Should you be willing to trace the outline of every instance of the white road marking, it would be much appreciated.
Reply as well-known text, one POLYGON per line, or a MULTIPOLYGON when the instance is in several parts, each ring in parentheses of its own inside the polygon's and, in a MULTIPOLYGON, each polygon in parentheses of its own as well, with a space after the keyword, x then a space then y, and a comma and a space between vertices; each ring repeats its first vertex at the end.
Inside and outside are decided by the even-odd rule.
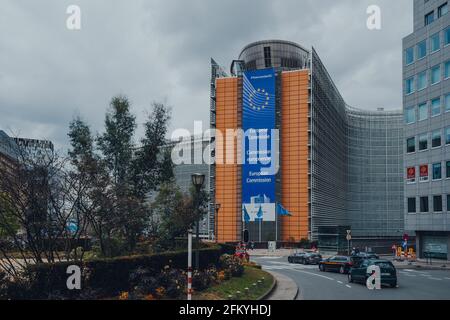
POLYGON ((347 284, 346 287, 351 288, 351 286, 347 284))
POLYGON ((450 277, 445 277, 446 280, 450 280, 450 277))
POLYGON ((337 281, 338 283, 343 284, 343 282, 341 281, 337 281))
POLYGON ((294 269, 294 271, 299 272, 305 273, 311 275, 323 278, 334 281, 335 279, 333 278, 318 274, 310 272, 304 271, 305 270, 294 269))
POLYGON ((428 279, 432 280, 441 281, 443 280, 441 278, 429 277, 428 279))

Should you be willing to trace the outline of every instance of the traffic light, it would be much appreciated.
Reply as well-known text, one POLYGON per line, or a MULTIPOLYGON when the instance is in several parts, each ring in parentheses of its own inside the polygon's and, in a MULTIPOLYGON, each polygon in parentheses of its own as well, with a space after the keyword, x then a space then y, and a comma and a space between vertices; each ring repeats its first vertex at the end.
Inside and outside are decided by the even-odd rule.
POLYGON ((249 241, 249 232, 248 230, 244 230, 243 233, 243 239, 244 243, 248 243, 249 241))

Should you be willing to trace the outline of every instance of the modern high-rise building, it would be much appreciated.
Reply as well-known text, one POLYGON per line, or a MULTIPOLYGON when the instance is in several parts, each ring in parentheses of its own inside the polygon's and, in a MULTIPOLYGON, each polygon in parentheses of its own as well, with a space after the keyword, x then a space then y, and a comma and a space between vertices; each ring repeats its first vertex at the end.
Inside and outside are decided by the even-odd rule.
POLYGON ((403 143, 405 152, 404 164, 405 194, 404 202, 405 212, 405 228, 408 233, 416 236, 417 251, 422 259, 428 252, 432 257, 447 259, 450 245, 450 79, 450 19, 447 0, 414 0, 414 32, 403 39, 403 101, 405 128, 405 138, 403 143))
POLYGON ((313 47, 311 51, 293 42, 274 40, 250 43, 232 63, 229 76, 213 59, 211 83, 211 126, 221 133, 214 138, 216 164, 211 167, 210 185, 213 204, 220 204, 216 222, 218 240, 224 242, 242 241, 244 230, 248 230, 250 241, 261 242, 273 241, 284 242, 296 242, 303 239, 318 240, 321 247, 333 251, 347 249, 346 230, 351 230, 354 244, 384 245, 400 238, 404 230, 403 197, 403 118, 401 110, 395 111, 364 111, 348 107, 313 47), (243 139, 238 135, 226 135, 227 130, 243 129, 243 139), (256 153, 251 147, 254 140, 260 143, 256 153), (230 158, 242 159, 242 162, 217 161, 230 158), (261 159, 270 161, 262 165, 261 159), (260 148, 262 144, 268 148, 260 148))
MULTIPOLYGON (((205 175, 204 189, 209 195, 210 189, 210 171, 208 147, 210 146, 210 139, 197 136, 198 137, 187 137, 181 141, 173 141, 167 144, 176 153, 178 154, 189 153, 182 155, 186 158, 184 162, 175 164, 173 169, 175 182, 182 192, 188 194, 193 186, 192 179, 192 175, 200 173, 205 175), (202 158, 205 153, 208 154, 207 159, 202 158)), ((200 237, 204 239, 214 239, 214 207, 210 202, 208 205, 208 214, 205 215, 200 222, 199 229, 200 237)))

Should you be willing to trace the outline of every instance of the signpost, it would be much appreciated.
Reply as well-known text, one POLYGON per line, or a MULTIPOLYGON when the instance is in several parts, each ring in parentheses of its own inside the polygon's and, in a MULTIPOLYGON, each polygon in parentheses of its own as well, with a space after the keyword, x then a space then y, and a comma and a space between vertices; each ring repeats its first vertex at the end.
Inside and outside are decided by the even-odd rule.
POLYGON ((348 242, 348 254, 350 257, 350 242, 352 238, 351 234, 351 230, 346 230, 347 233, 346 238, 348 242))

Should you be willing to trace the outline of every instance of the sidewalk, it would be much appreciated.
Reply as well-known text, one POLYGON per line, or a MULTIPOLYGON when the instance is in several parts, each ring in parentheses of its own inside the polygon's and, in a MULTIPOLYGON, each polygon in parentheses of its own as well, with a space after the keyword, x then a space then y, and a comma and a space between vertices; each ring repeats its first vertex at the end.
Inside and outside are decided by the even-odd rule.
POLYGON ((416 261, 408 261, 406 260, 402 261, 392 260, 392 257, 391 259, 394 265, 397 269, 412 269, 433 270, 446 270, 450 271, 450 261, 432 260, 432 264, 426 262, 425 260, 419 259, 416 261))
MULTIPOLYGON (((295 249, 278 249, 274 251, 270 251, 266 249, 256 249, 252 250, 247 250, 247 253, 251 256, 260 256, 279 257, 288 256, 292 253, 295 252, 295 249)), ((297 249, 298 252, 301 249, 297 249)))
POLYGON ((264 300, 296 300, 299 289, 297 285, 294 280, 286 276, 272 271, 268 272, 276 279, 276 284, 273 290, 264 300))

